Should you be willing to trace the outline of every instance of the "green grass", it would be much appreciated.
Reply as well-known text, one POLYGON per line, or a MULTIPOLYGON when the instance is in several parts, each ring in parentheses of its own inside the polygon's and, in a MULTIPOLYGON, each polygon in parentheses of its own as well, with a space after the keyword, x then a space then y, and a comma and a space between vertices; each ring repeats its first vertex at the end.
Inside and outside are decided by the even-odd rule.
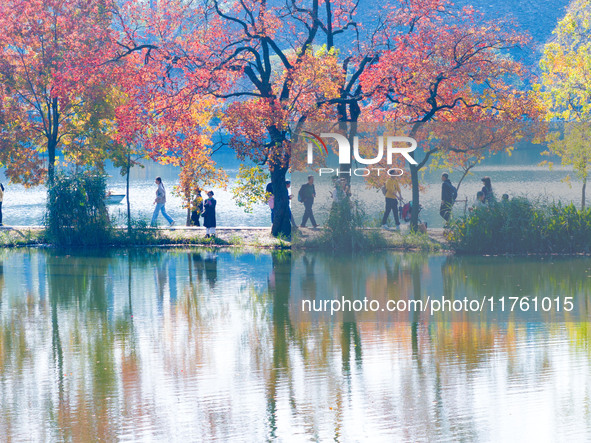
POLYGON ((38 231, 19 231, 6 229, 0 230, 0 247, 16 247, 35 246, 42 245, 47 243, 45 232, 40 230, 38 231))
MULTIPOLYGON (((235 233, 226 239, 218 236, 206 238, 202 233, 196 232, 189 234, 185 231, 165 230, 141 227, 132 229, 130 234, 127 229, 113 229, 109 238, 102 246, 115 247, 148 246, 171 246, 176 245, 222 247, 243 247, 254 246, 258 248, 283 249, 289 249, 292 245, 284 239, 276 239, 271 241, 267 238, 251 235, 246 239, 235 233)), ((7 229, 0 231, 0 247, 18 247, 43 245, 56 246, 49 240, 45 230, 19 231, 7 229)))
POLYGON ((425 233, 417 233, 409 232, 409 233, 387 238, 388 248, 407 250, 430 252, 438 252, 444 249, 442 244, 432 239, 425 233))
POLYGON ((412 233, 400 234, 389 230, 387 234, 378 229, 357 229, 352 237, 347 238, 341 235, 338 239, 339 244, 335 248, 335 234, 331 232, 322 231, 315 236, 304 238, 297 234, 294 237, 294 249, 336 250, 346 250, 363 251, 389 249, 415 251, 435 252, 443 250, 443 245, 432 239, 426 233, 412 233))
MULTIPOLYGON (((115 229, 106 246, 113 247, 152 246, 172 246, 176 245, 185 246, 226 247, 246 247, 267 248, 279 250, 290 250, 293 244, 284 238, 277 238, 272 241, 256 236, 248 240, 237 234, 232 234, 227 240, 219 237, 205 238, 201 233, 189 236, 182 232, 145 228, 132 229, 130 236, 126 229, 115 229)), ((438 251, 442 249, 441 245, 429 238, 427 234, 409 234, 401 235, 390 231, 386 234, 374 229, 363 229, 358 232, 355 240, 360 246, 355 250, 369 250, 390 249, 405 250, 438 251)), ((0 247, 21 247, 45 245, 52 246, 43 230, 24 231, 2 230, 0 234, 0 247)), ((307 239, 298 239, 298 234, 294 231, 294 248, 303 249, 320 249, 331 250, 330 246, 333 236, 326 237, 320 231, 318 236, 311 237, 307 239)))
POLYGON ((484 254, 507 254, 552 253, 570 254, 575 253, 591 253, 591 208, 577 209, 573 204, 549 203, 517 197, 505 202, 498 202, 474 210, 465 217, 459 218, 451 224, 447 237, 450 244, 454 250, 461 253, 484 254))

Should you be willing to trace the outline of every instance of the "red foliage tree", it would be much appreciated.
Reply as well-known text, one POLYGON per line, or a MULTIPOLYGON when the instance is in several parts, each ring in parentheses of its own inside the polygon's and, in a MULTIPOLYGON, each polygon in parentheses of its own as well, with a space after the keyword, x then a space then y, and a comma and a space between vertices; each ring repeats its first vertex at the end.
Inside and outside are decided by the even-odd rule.
MULTIPOLYGON (((216 0, 197 6, 177 0, 167 0, 159 3, 156 8, 142 10, 131 2, 118 9, 122 31, 116 60, 140 53, 149 66, 153 66, 155 86, 160 90, 174 91, 167 111, 182 103, 214 99, 209 108, 223 110, 219 115, 223 128, 231 133, 230 144, 241 158, 248 158, 259 164, 268 164, 274 186, 276 218, 272 230, 274 235, 290 235, 289 201, 285 181, 291 154, 289 122, 312 117, 325 118, 331 107, 320 104, 337 93, 332 86, 334 77, 341 75, 334 64, 335 54, 329 51, 315 50, 312 46, 319 27, 319 0, 313 0, 307 8, 299 8, 299 2, 242 1, 224 5, 216 0), (140 24, 148 22, 149 26, 143 28, 140 24)), ((161 145, 159 153, 169 152, 170 146, 161 145)))
MULTIPOLYGON (((479 13, 468 7, 458 9, 445 2, 412 2, 410 9, 403 9, 397 19, 409 26, 409 33, 395 35, 389 39, 388 45, 390 49, 381 53, 378 61, 365 70, 361 77, 362 90, 371 96, 371 115, 375 120, 395 121, 412 125, 410 136, 420 136, 420 125, 434 120, 451 122, 460 121, 467 116, 466 109, 481 108, 480 116, 509 121, 517 119, 525 120, 534 106, 533 98, 523 85, 529 74, 523 64, 509 56, 508 51, 518 49, 529 41, 527 37, 515 31, 510 25, 497 22, 487 22, 479 13), (426 14, 415 14, 415 10, 425 10, 426 14)), ((423 143, 424 155, 417 165, 410 165, 412 186, 413 209, 411 227, 416 228, 418 219, 419 187, 418 171, 428 163, 431 155, 441 149, 443 145, 423 143)))
MULTIPOLYGON (((485 111, 486 118, 524 118, 528 115, 531 97, 523 91, 521 81, 528 75, 523 65, 507 56, 507 52, 524 44, 528 40, 507 25, 487 22, 471 8, 457 8, 443 0, 408 0, 386 3, 363 23, 355 17, 360 2, 345 0, 242 1, 227 3, 211 0, 197 4, 175 0, 162 0, 149 9, 131 1, 118 8, 117 27, 120 31, 116 61, 134 56, 143 73, 133 96, 148 104, 141 117, 153 122, 145 126, 153 128, 151 152, 153 158, 173 158, 180 135, 197 123, 182 116, 195 106, 207 115, 218 116, 222 127, 231 134, 230 144, 240 156, 269 166, 274 187, 276 211, 273 235, 290 233, 287 191, 284 182, 291 158, 292 135, 289 122, 339 120, 350 137, 355 134, 357 121, 388 121, 412 125, 411 136, 420 136, 419 125, 432 120, 457 121, 468 115, 463 111, 476 107, 485 111)), ((428 148, 418 165, 410 165, 414 202, 419 202, 418 172, 440 147, 428 148)), ((200 121, 200 130, 208 132, 205 121, 200 121)), ((413 227, 418 218, 413 212, 413 227)))
POLYGON ((100 122, 104 109, 97 104, 106 100, 103 83, 109 75, 102 64, 111 40, 110 0, 7 0, 0 3, 0 82, 2 86, 2 111, 7 113, 2 128, 2 142, 12 153, 7 163, 10 179, 33 185, 41 180, 45 172, 40 166, 39 153, 46 152, 48 157, 47 171, 50 181, 53 176, 57 149, 67 143, 73 146, 86 144, 88 140, 102 131, 100 122))

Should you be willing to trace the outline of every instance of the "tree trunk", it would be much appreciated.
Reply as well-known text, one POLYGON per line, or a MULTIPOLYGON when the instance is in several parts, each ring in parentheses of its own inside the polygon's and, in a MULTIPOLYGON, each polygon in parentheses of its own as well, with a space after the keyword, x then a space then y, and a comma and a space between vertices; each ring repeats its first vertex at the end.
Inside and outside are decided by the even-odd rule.
POLYGON ((419 200, 419 184, 418 169, 417 165, 410 164, 411 175, 412 195, 411 219, 410 222, 410 229, 415 232, 418 231, 419 200))
POLYGON ((126 178, 126 190, 127 212, 127 222, 128 234, 131 235, 132 228, 131 225, 130 202, 130 197, 129 193, 130 187, 130 173, 131 163, 130 152, 128 151, 127 159, 126 178))
MULTIPOLYGON (((428 156, 417 165, 409 164, 411 172, 411 177, 412 199, 410 227, 411 232, 418 232, 418 217, 420 209, 420 198, 419 179, 418 172, 427 160, 428 156)), ((414 123, 408 137, 414 138, 418 130, 421 123, 414 123)), ((411 157, 416 160, 415 154, 416 150, 410 153, 411 157)))
MULTIPOLYGON (((342 120, 339 125, 345 133, 349 141, 350 149, 350 158, 354 160, 354 140, 358 133, 358 118, 360 114, 360 110, 357 102, 353 102, 353 104, 349 105, 349 115, 350 113, 349 125, 347 125, 347 120, 346 107, 344 107, 345 114, 338 117, 342 120)), ((339 171, 343 171, 347 172, 343 176, 346 180, 348 187, 351 183, 351 179, 352 163, 348 163, 346 164, 339 164, 339 171)))
POLYGON ((58 102, 58 98, 52 98, 51 105, 48 114, 50 121, 49 133, 47 138, 48 164, 48 183, 52 185, 55 175, 55 168, 56 152, 58 141, 59 121, 58 102))
POLYGON ((465 169, 464 170, 463 174, 460 179, 457 183, 456 188, 456 189, 459 194, 460 187, 463 181, 468 174, 471 169, 475 166, 475 164, 470 166, 465 169))
POLYGON ((272 235, 276 237, 281 236, 288 238, 291 236, 291 222, 288 191, 285 182, 286 180, 287 166, 276 165, 271 167, 271 179, 273 188, 274 202, 274 221, 272 227, 272 235))
POLYGON ((582 192, 582 198, 581 209, 584 210, 586 206, 586 186, 587 178, 585 177, 583 181, 582 192))
POLYGON ((49 138, 47 143, 48 161, 48 173, 47 180, 48 184, 52 184, 54 180, 55 174, 56 145, 55 141, 52 136, 51 138, 49 138))

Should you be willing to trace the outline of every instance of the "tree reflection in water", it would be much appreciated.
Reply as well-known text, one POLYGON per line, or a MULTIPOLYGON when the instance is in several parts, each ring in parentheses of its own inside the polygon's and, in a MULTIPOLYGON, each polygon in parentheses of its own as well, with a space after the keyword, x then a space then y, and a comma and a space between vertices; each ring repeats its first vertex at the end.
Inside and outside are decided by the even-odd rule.
POLYGON ((591 413, 587 410, 590 363, 588 323, 551 324, 499 323, 482 318, 475 321, 462 313, 431 318, 424 313, 353 312, 336 315, 302 312, 301 300, 361 299, 366 296, 381 302, 446 297, 452 299, 467 296, 572 295, 580 312, 589 313, 591 258, 508 258, 379 253, 351 257, 295 252, 254 253, 190 249, 182 250, 138 250, 65 254, 47 250, 0 251, 0 427, 7 438, 51 441, 78 440, 154 439, 257 440, 287 439, 294 435, 313 440, 361 440, 373 436, 397 440, 448 439, 535 438, 552 428, 568 430, 568 435, 585 439, 591 426, 591 413), (524 435, 524 423, 535 423, 540 434, 524 435))

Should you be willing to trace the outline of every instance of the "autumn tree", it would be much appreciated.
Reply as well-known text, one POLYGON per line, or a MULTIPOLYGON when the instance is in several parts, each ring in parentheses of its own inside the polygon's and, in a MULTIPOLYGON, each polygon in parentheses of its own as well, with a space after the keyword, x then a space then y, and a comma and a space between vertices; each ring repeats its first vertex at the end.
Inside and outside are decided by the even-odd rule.
MULTIPOLYGON (((511 115, 506 113, 501 117, 480 107, 464 108, 458 109, 458 122, 435 122, 429 125, 431 139, 428 143, 436 145, 437 149, 432 155, 431 168, 458 169, 462 174, 455 185, 458 191, 463 181, 473 168, 486 158, 501 152, 511 155, 517 142, 525 139, 531 141, 537 134, 538 126, 532 122, 523 122, 521 114, 511 115)), ((532 101, 532 106, 528 111, 529 118, 534 119, 540 115, 541 110, 538 102, 532 101)))
POLYGON ((29 141, 34 135, 28 127, 21 126, 18 119, 20 115, 20 107, 6 90, 7 86, 4 84, 0 84, 0 167, 6 168, 4 172, 8 179, 14 182, 19 182, 28 187, 38 185, 43 180, 44 174, 43 163, 35 148, 31 146, 29 141))
MULTIPOLYGON (((371 65, 361 76, 361 84, 364 91, 372 97, 371 105, 375 119, 411 124, 410 137, 420 134, 421 125, 434 120, 452 122, 460 120, 464 109, 479 108, 502 119, 506 116, 511 119, 518 118, 525 119, 531 106, 531 96, 525 89, 522 82, 529 75, 523 64, 509 56, 508 51, 520 48, 528 40, 508 25, 497 22, 488 22, 470 7, 456 8, 449 3, 439 2, 436 8, 430 8, 429 14, 408 17, 409 33, 394 35, 388 43, 390 49, 380 54, 379 61, 371 65)), ((423 158, 415 158, 416 165, 410 163, 413 209, 410 227, 416 229, 418 220, 419 196, 419 171, 428 164, 431 156, 442 148, 436 144, 422 144, 423 158)))
POLYGON ((237 100, 228 105, 223 124, 232 135, 231 143, 240 158, 248 158, 259 164, 266 164, 270 169, 274 195, 275 215, 272 230, 273 235, 289 235, 291 231, 288 194, 285 184, 285 176, 290 164, 292 141, 289 123, 307 120, 327 120, 335 114, 326 101, 338 95, 337 83, 342 74, 338 66, 337 53, 331 48, 315 48, 314 43, 320 27, 320 1, 314 0, 310 2, 264 2, 251 1, 236 3, 228 10, 223 10, 217 1, 211 2, 208 17, 226 29, 223 39, 210 49, 219 61, 216 68, 241 73, 238 79, 230 89, 213 93, 223 98, 237 100))
MULTIPOLYGON (((182 197, 189 219, 191 206, 197 192, 206 186, 225 185, 227 176, 215 166, 212 155, 221 145, 212 143, 212 134, 215 128, 211 123, 216 117, 215 113, 221 106, 219 98, 203 93, 214 75, 210 65, 200 62, 204 52, 205 29, 194 16, 198 11, 203 18, 203 10, 185 2, 172 0, 155 3, 148 5, 130 1, 120 3, 114 12, 116 36, 115 48, 110 57, 109 64, 121 74, 119 82, 127 100, 117 109, 117 120, 118 132, 123 139, 131 141, 150 159, 162 164, 170 164, 180 168, 179 184, 175 188, 175 192, 182 197)), ((225 74, 218 74, 216 80, 221 83, 225 74)))
MULTIPOLYGON (((338 122, 334 127, 349 139, 349 145, 353 151, 355 137, 359 135, 359 151, 363 157, 370 158, 375 156, 376 135, 390 131, 397 132, 400 128, 390 122, 377 122, 370 106, 373 90, 365 89, 361 81, 364 73, 373 65, 379 62, 381 55, 386 53, 391 49, 390 42, 392 36, 411 32, 418 21, 432 14, 438 10, 439 1, 426 1, 408 0, 377 5, 364 4, 360 1, 342 0, 323 0, 320 9, 322 13, 318 15, 319 29, 316 40, 338 56, 337 64, 342 75, 335 77, 337 94, 327 98, 319 104, 329 104, 334 107, 335 118, 338 122), (370 143, 362 136, 369 135, 370 143)), ((366 180, 370 186, 381 187, 388 176, 369 175, 366 180)), ((350 184, 350 174, 351 164, 339 164, 339 170, 345 180, 350 184)), ((404 167, 404 163, 396 159, 396 163, 391 165, 381 162, 375 167, 404 167)), ((406 176, 396 178, 402 183, 407 183, 406 176)), ((327 143, 332 149, 337 146, 333 143, 327 143)), ((316 125, 319 130, 327 130, 321 126, 316 125)))
MULTIPOLYGON (((438 11, 440 0, 407 0, 371 6, 363 5, 360 1, 342 0, 325 0, 322 4, 323 14, 320 18, 320 40, 331 50, 336 50, 339 55, 339 67, 343 73, 338 82, 338 95, 326 101, 335 107, 340 132, 347 136, 352 150, 353 141, 359 130, 358 122, 375 123, 376 121, 369 104, 375 89, 366 89, 361 81, 365 72, 373 65, 379 62, 381 56, 392 49, 390 43, 394 36, 412 32, 419 21, 425 20, 438 11), (361 5, 366 7, 362 15, 359 10, 361 5)), ((370 176, 367 183, 382 186, 386 176, 378 177, 370 176)), ((348 171, 352 165, 346 164, 339 164, 339 171, 348 171)), ((360 146, 360 151, 370 152, 375 146, 360 146)), ((373 125, 372 129, 376 130, 383 129, 383 125, 373 125)), ((344 178, 350 182, 350 175, 345 173, 344 178)), ((397 130, 389 125, 389 130, 397 130)), ((400 163, 392 166, 404 166, 400 163)), ((369 128, 366 124, 364 130, 369 128)))
POLYGON ((190 103, 208 98, 216 99, 211 108, 218 110, 216 121, 220 123, 219 128, 229 133, 229 143, 241 159, 246 159, 269 167, 275 194, 276 216, 272 231, 274 235, 289 235, 291 231, 288 194, 285 184, 285 177, 289 167, 291 151, 290 122, 308 118, 325 118, 331 107, 318 104, 335 95, 332 78, 340 74, 335 65, 335 52, 312 46, 318 30, 319 0, 310 1, 305 10, 299 9, 299 2, 257 1, 250 0, 229 4, 211 0, 198 4, 188 3, 177 0, 167 0, 158 3, 155 8, 141 10, 132 2, 128 2, 118 9, 119 25, 122 30, 118 43, 120 48, 115 59, 121 59, 139 53, 149 65, 159 72, 158 88, 169 88, 174 83, 178 84, 177 92, 172 99, 177 103, 190 103))
MULTIPOLYGON (((23 152, 37 156, 41 153, 46 153, 48 159, 47 172, 50 182, 54 174, 56 156, 59 149, 69 145, 75 146, 88 145, 89 141, 102 138, 104 132, 100 104, 104 102, 106 73, 101 64, 105 50, 109 47, 111 27, 109 0, 5 0, 0 5, 0 27, 3 31, 0 36, 0 80, 5 108, 10 110, 10 123, 2 125, 3 140, 19 155, 23 152)), ((32 183, 26 170, 31 164, 12 162, 18 169, 10 173, 13 180, 32 183)))
MULTIPOLYGON (((420 128, 424 123, 432 121, 504 121, 508 123, 534 115, 535 104, 532 96, 523 91, 523 79, 527 77, 525 67, 509 58, 508 52, 525 43, 527 39, 513 30, 509 24, 487 22, 472 8, 458 8, 446 0, 406 0, 399 2, 388 2, 373 9, 369 8, 362 14, 358 12, 359 2, 322 1, 323 14, 319 16, 319 40, 339 54, 339 66, 343 73, 338 84, 338 95, 327 100, 336 110, 340 131, 348 137, 352 148, 354 136, 374 130, 374 137, 385 132, 412 136, 420 140, 426 153, 417 166, 410 164, 411 176, 398 177, 400 183, 412 183, 413 201, 419 202, 419 172, 428 162, 431 155, 439 152, 447 161, 465 165, 489 152, 497 152, 501 144, 493 139, 479 144, 445 147, 432 142, 437 139, 428 128, 420 128)), ((375 157, 375 139, 371 146, 360 139, 359 149, 365 158, 375 157)), ((386 176, 368 176, 367 183, 371 186, 382 186, 386 176)), ((404 160, 397 158, 395 164, 387 165, 385 160, 374 166, 405 168, 404 160)), ((418 205, 415 205, 413 224, 416 228, 418 205)), ((347 170, 350 165, 339 165, 339 171, 347 170)))
MULTIPOLYGON (((549 125, 545 140, 549 149, 542 152, 542 155, 558 155, 561 159, 561 165, 572 168, 576 177, 582 181, 581 194, 581 208, 585 210, 586 204, 586 187, 589 176, 591 172, 591 124, 588 122, 557 122, 549 125)), ((540 163, 553 168, 553 161, 545 160, 540 163)), ((571 178, 570 174, 566 176, 565 180, 570 186, 571 178)))
MULTIPOLYGON (((114 130, 111 134, 113 138, 109 158, 114 166, 120 170, 120 174, 126 178, 126 185, 127 227, 129 235, 132 229, 130 192, 130 178, 131 168, 136 166, 143 167, 143 161, 149 157, 144 145, 144 139, 146 135, 145 126, 138 116, 142 114, 141 105, 138 101, 132 99, 125 91, 130 89, 128 84, 128 88, 114 88, 111 95, 111 100, 115 107, 114 130)), ((123 76, 132 67, 124 64, 114 71, 129 82, 127 75, 123 76)))
POLYGON ((543 72, 537 89, 540 93, 545 107, 547 120, 569 122, 554 131, 550 131, 548 138, 549 153, 560 155, 563 165, 573 168, 578 178, 583 181, 581 207, 585 208, 585 191, 591 165, 591 135, 589 125, 591 117, 591 2, 587 0, 576 0, 571 3, 565 16, 558 24, 551 40, 545 47, 540 66, 543 72))

